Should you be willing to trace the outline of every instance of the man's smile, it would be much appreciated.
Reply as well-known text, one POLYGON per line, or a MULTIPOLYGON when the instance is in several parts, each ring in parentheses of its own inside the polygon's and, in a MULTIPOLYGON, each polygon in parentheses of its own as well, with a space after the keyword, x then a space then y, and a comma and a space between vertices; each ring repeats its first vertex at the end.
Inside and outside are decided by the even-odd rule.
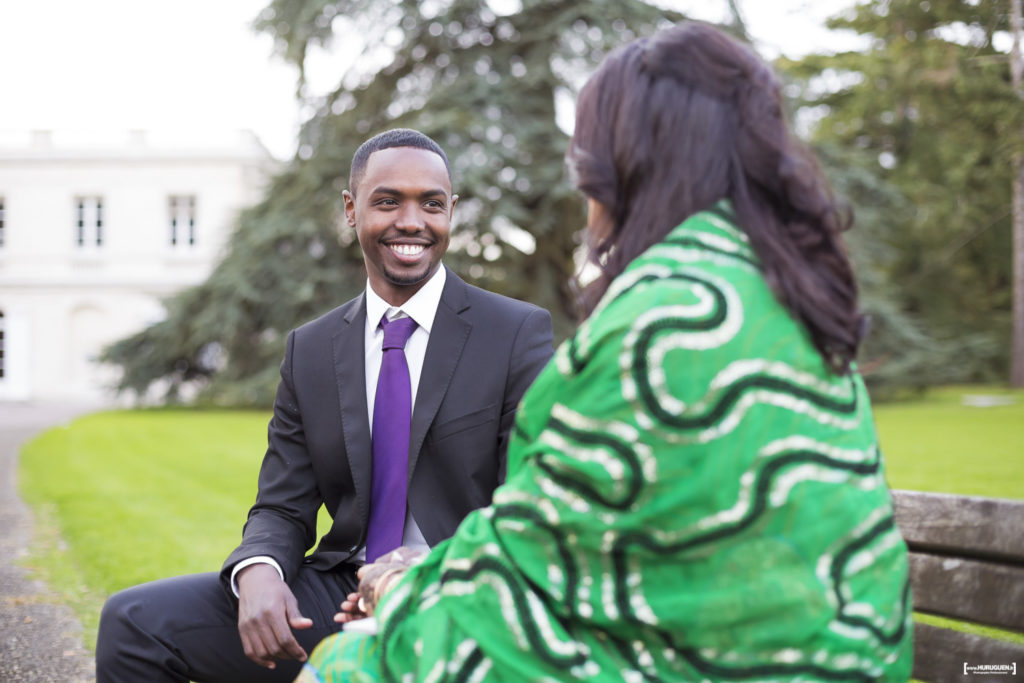
POLYGON ((390 253, 393 260, 392 267, 404 268, 409 267, 417 267, 427 259, 436 242, 423 235, 414 236, 408 235, 394 235, 381 239, 380 243, 386 253, 390 253))
POLYGON ((386 245, 392 252, 401 257, 417 257, 421 255, 425 249, 427 245, 416 243, 391 243, 386 245))

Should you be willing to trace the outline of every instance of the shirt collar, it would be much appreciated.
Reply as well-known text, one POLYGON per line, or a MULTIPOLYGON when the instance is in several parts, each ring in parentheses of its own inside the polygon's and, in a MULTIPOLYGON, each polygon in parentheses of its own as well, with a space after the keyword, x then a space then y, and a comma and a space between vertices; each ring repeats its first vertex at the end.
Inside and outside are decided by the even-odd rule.
POLYGON ((446 269, 442 264, 430 279, 407 301, 401 307, 393 307, 380 297, 372 288, 368 280, 366 287, 366 307, 368 324, 376 327, 382 316, 392 308, 397 308, 413 319, 419 327, 430 333, 437 309, 446 280, 446 269))

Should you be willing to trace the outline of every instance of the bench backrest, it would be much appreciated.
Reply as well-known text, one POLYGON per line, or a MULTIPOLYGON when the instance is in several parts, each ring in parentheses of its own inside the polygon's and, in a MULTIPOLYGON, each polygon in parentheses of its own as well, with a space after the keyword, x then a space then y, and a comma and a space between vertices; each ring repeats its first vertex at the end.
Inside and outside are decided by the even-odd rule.
MULTIPOLYGON (((1007 500, 896 490, 893 494, 897 524, 910 549, 910 570, 914 607, 916 611, 1024 633, 1024 501, 1007 500)), ((1024 645, 919 623, 915 625, 913 678, 933 682, 972 680, 984 670, 972 667, 1016 664, 1021 671, 1004 675, 987 673, 980 680, 991 683, 1001 680, 1024 681, 1024 645)))

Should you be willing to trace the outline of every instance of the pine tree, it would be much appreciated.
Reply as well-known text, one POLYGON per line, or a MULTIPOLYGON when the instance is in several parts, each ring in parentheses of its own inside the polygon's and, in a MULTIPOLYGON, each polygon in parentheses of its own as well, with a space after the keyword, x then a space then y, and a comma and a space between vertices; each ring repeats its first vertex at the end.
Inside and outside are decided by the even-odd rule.
POLYGON ((890 285, 888 273, 899 260, 900 251, 891 234, 891 225, 912 218, 913 208, 901 191, 880 176, 875 158, 853 147, 822 143, 816 146, 817 154, 835 192, 854 209, 855 220, 854 229, 844 235, 858 280, 860 309, 868 318, 867 335, 858 354, 859 367, 874 399, 886 399, 908 392, 918 392, 929 386, 954 381, 959 378, 955 366, 949 362, 959 349, 958 345, 937 340, 923 322, 908 312, 905 298, 890 285))
POLYGON ((817 118, 813 140, 859 151, 875 160, 875 170, 908 200, 913 210, 884 218, 896 258, 885 267, 884 279, 906 298, 897 305, 940 339, 948 354, 946 366, 960 374, 943 378, 987 380, 1005 376, 1009 335, 1010 285, 1011 157, 1019 145, 1022 112, 1010 86, 1007 56, 995 45, 1007 29, 1005 3, 964 0, 871 0, 857 5, 829 23, 832 28, 852 30, 872 38, 871 47, 863 52, 811 56, 784 66, 789 74, 799 79, 807 113, 817 118))
POLYGON ((486 0, 453 0, 449 3, 402 0, 273 0, 256 24, 275 38, 284 56, 300 68, 299 93, 305 95, 303 64, 310 47, 358 36, 369 48, 333 92, 310 104, 316 111, 301 131, 297 156, 272 182, 262 202, 241 216, 226 256, 206 282, 169 300, 167 319, 106 349, 102 360, 122 366, 121 390, 173 400, 186 385, 201 386, 205 401, 227 404, 269 404, 287 331, 359 293, 366 279, 354 232, 344 224, 341 200, 353 151, 364 139, 388 127, 413 127, 435 138, 451 156, 458 203, 451 247, 445 262, 477 285, 543 306, 552 312, 559 336, 572 330, 576 303, 567 283, 574 272, 579 230, 584 223, 583 201, 567 181, 564 158, 569 136, 556 124, 558 101, 572 102, 576 90, 609 49, 682 17, 635 0, 523 0, 517 12, 499 16, 486 0))

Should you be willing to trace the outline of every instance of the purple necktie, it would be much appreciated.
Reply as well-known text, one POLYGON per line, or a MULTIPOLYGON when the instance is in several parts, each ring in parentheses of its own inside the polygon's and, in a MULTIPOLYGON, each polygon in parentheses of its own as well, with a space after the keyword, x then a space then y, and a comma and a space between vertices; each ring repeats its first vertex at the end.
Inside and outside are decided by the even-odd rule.
POLYGON ((405 345, 418 324, 410 317, 402 317, 389 322, 385 315, 379 324, 384 331, 381 367, 375 396, 372 432, 372 452, 373 462, 369 525, 367 534, 366 561, 371 562, 402 544, 406 516, 411 413, 411 388, 409 372, 404 352, 405 345))

